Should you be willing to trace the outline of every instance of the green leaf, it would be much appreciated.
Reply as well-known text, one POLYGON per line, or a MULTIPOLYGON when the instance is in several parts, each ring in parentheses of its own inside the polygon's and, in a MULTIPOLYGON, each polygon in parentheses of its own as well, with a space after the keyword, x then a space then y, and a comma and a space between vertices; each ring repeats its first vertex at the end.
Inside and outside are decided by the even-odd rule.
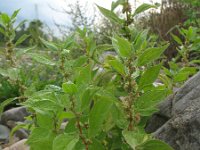
POLYGON ((53 144, 53 150, 73 150, 73 149, 78 141, 79 141, 79 137, 74 135, 66 134, 62 134, 58 136, 54 139, 53 144))
POLYGON ((76 118, 71 118, 73 119, 70 119, 65 127, 65 133, 71 134, 69 133, 75 133, 77 131, 76 122, 76 118))
POLYGON ((164 51, 166 50, 169 45, 168 43, 167 45, 160 47, 158 47, 150 48, 146 50, 141 54, 137 60, 137 66, 143 66, 159 58, 164 51))
POLYGON ((14 81, 19 79, 20 70, 17 68, 8 68, 7 70, 3 69, 0 68, 0 74, 5 77, 9 77, 10 79, 14 80, 14 81))
POLYGON ((55 137, 55 134, 49 130, 45 129, 46 128, 42 128, 36 127, 38 128, 34 128, 29 137, 27 141, 27 144, 30 145, 31 149, 36 150, 40 150, 38 149, 45 150, 51 150, 52 148, 52 144, 55 137))
POLYGON ((151 113, 157 110, 155 107, 158 103, 159 101, 163 100, 166 96, 168 92, 167 90, 160 90, 154 89, 156 90, 149 91, 140 96, 135 102, 136 111, 140 113, 143 116, 149 115, 149 113, 151 113))
POLYGON ((61 120, 66 119, 70 119, 75 118, 75 116, 73 112, 68 111, 66 112, 62 112, 59 116, 60 121, 61 120))
POLYGON ((176 75, 175 74, 173 80, 176 82, 182 82, 188 79, 190 75, 194 75, 197 71, 197 68, 195 67, 186 67, 182 68, 176 75))
POLYGON ((93 139, 92 142, 93 143, 89 145, 89 150, 105 150, 105 148, 101 143, 101 142, 95 139, 93 139))
POLYGON ((113 10, 119 6, 119 5, 123 5, 125 2, 125 0, 117 0, 116 2, 112 2, 111 7, 111 11, 115 11, 113 10))
POLYGON ((111 98, 102 95, 100 98, 100 100, 96 102, 91 111, 89 115, 89 126, 88 133, 90 138, 95 137, 101 129, 103 122, 106 118, 113 104, 113 102, 109 99, 111 98))
POLYGON ((136 8, 135 13, 134 11, 133 17, 151 8, 157 8, 157 6, 155 5, 153 5, 145 3, 136 8))
POLYGON ((1 16, 2 21, 4 26, 5 26, 10 22, 10 18, 6 13, 2 13, 1 16))
POLYGON ((43 64, 48 65, 54 66, 55 64, 56 63, 52 61, 45 57, 40 54, 32 53, 28 53, 26 54, 34 60, 38 62, 43 64))
POLYGON ((188 63, 192 64, 199 64, 200 62, 200 60, 193 60, 188 63))
POLYGON ((27 23, 27 20, 24 20, 20 22, 15 28, 15 30, 16 30, 21 27, 21 26, 25 24, 26 21, 27 23))
POLYGON ((159 74, 161 67, 161 65, 157 65, 152 67, 151 67, 146 70, 142 75, 139 81, 139 89, 141 89, 145 86, 152 84, 157 78, 159 74))
POLYGON ((132 50, 131 49, 131 45, 128 40, 127 40, 124 38, 120 37, 116 35, 112 38, 112 43, 114 48, 118 54, 122 57, 131 57, 132 50))
POLYGON ((69 94, 73 94, 77 92, 77 86, 73 83, 70 81, 67 82, 62 84, 62 88, 64 92, 69 94))
POLYGON ((96 92, 100 89, 95 87, 94 87, 90 87, 86 89, 81 96, 81 107, 82 111, 83 111, 88 108, 90 107, 91 101, 96 92))
POLYGON ((19 57, 25 54, 30 51, 35 49, 37 46, 32 46, 34 47, 22 48, 17 49, 16 56, 17 57, 19 57))
POLYGON ((50 130, 44 128, 40 128, 38 127, 39 128, 34 128, 33 131, 32 131, 27 143, 36 143, 41 141, 39 140, 42 140, 46 138, 47 140, 49 133, 50 135, 50 130))
POLYGON ((117 102, 115 102, 115 104, 112 108, 111 112, 112 114, 113 120, 117 127, 120 127, 118 128, 123 129, 127 127, 128 125, 128 121, 127 121, 125 112, 123 110, 123 106, 122 108, 121 103, 117 102))
POLYGON ((92 76, 92 70, 91 65, 87 65, 87 66, 77 68, 76 70, 75 77, 77 86, 78 85, 85 83, 87 83, 87 84, 91 82, 92 76))
POLYGON ((172 33, 171 34, 171 35, 176 42, 181 45, 182 45, 182 42, 180 38, 172 33))
POLYGON ((80 67, 86 63, 88 59, 87 56, 81 56, 75 60, 73 64, 73 67, 80 67))
POLYGON ((109 10, 97 5, 98 8, 102 14, 112 22, 120 24, 124 23, 123 22, 123 20, 119 18, 116 14, 109 10))
POLYGON ((125 76, 125 68, 122 62, 119 61, 121 60, 115 59, 111 59, 113 60, 109 60, 108 62, 114 69, 115 70, 120 74, 123 76, 125 76))
POLYGON ((61 109, 63 109, 64 106, 63 106, 59 104, 54 100, 54 101, 49 99, 43 98, 45 99, 37 99, 31 98, 29 99, 25 102, 22 104, 24 105, 30 108, 31 108, 37 112, 43 114, 48 114, 50 112, 56 112, 61 109))
POLYGON ((6 33, 4 29, 1 27, 0 28, 0 33, 2 33, 5 37, 5 33, 6 33))
POLYGON ((162 141, 158 140, 148 140, 148 141, 140 145, 135 149, 138 150, 172 150, 174 149, 162 141))
POLYGON ((109 44, 101 44, 103 45, 99 45, 98 44, 97 49, 99 52, 110 50, 114 49, 113 48, 113 46, 109 44))
POLYGON ((9 76, 7 70, 0 68, 0 74, 5 77, 8 77, 9 76))
POLYGON ((21 9, 19 9, 15 11, 14 12, 11 17, 11 20, 15 19, 21 9))
POLYGON ((23 35, 17 40, 15 44, 16 46, 24 42, 30 35, 25 34, 23 35))
POLYGON ((140 132, 134 131, 130 131, 124 130, 122 133, 123 136, 128 144, 134 149, 136 148, 136 146, 142 143, 144 138, 144 134, 143 134, 140 132))
POLYGON ((144 44, 145 46, 147 42, 147 38, 148 30, 146 30, 148 29, 144 30, 138 34, 134 41, 133 45, 134 49, 138 52, 140 52, 140 50, 142 50, 144 46, 144 44))
POLYGON ((4 110, 4 108, 15 100, 19 99, 17 98, 10 98, 6 100, 4 100, 4 101, 0 103, 0 117, 1 119, 1 115, 4 110))
POLYGON ((45 46, 50 50, 57 51, 58 49, 58 47, 54 44, 51 42, 49 42, 41 38, 40 39, 45 46))
POLYGON ((50 116, 43 114, 37 113, 37 125, 42 128, 44 128, 49 130, 53 130, 54 128, 54 119, 53 121, 52 116, 50 116))

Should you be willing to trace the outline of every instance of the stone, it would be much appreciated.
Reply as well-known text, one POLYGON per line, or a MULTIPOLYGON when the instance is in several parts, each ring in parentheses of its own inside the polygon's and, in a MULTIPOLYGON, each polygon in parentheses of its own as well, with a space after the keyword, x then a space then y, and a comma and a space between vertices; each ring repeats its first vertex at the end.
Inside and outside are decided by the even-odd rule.
POLYGON ((174 94, 170 96, 164 101, 160 103, 158 107, 159 107, 160 111, 154 114, 149 121, 146 127, 146 131, 149 133, 152 133, 155 138, 162 140, 166 142, 170 145, 176 150, 200 150, 200 72, 199 72, 185 83, 182 87, 177 90, 174 94))
POLYGON ((30 150, 29 146, 24 143, 28 140, 26 139, 22 139, 24 140, 19 141, 16 143, 10 146, 3 149, 4 150, 30 150))
POLYGON ((2 114, 0 122, 2 124, 8 126, 10 125, 10 122, 9 123, 8 125, 8 121, 18 122, 23 122, 25 120, 25 116, 26 117, 30 114, 26 111, 28 110, 24 107, 16 107, 18 108, 14 108, 6 111, 2 114))
POLYGON ((23 139, 27 139, 29 135, 27 131, 24 129, 19 129, 15 132, 14 136, 20 139, 20 140, 23 139))
POLYGON ((7 127, 3 125, 0 125, 0 143, 7 143, 9 140, 10 129, 7 127))

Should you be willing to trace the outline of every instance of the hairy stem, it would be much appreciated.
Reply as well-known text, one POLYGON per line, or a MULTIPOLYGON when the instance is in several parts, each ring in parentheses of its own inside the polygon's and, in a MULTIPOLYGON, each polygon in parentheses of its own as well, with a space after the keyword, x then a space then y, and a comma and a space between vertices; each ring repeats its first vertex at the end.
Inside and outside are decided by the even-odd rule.
POLYGON ((71 111, 75 114, 76 118, 76 127, 77 127, 79 132, 79 136, 85 146, 85 149, 88 150, 89 148, 89 143, 85 137, 84 138, 83 131, 80 120, 80 114, 75 111, 75 102, 73 97, 71 97, 71 111))

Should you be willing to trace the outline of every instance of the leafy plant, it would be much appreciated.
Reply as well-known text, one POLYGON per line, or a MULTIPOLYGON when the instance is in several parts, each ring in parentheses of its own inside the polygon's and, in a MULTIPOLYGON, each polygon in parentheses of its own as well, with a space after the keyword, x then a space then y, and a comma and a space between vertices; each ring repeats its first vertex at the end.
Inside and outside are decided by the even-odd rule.
MULTIPOLYGON (((147 30, 140 31, 135 28, 133 24, 136 16, 145 11, 152 8, 157 8, 157 5, 143 4, 133 11, 131 6, 128 0, 119 0, 113 2, 110 10, 97 6, 101 13, 112 23, 117 25, 120 29, 110 37, 111 43, 98 44, 95 38, 95 34, 86 28, 78 28, 74 34, 64 41, 49 42, 41 38, 38 39, 47 49, 35 51, 35 47, 21 48, 17 48, 19 44, 26 39, 29 35, 24 35, 14 42, 16 27, 14 25, 19 10, 14 12, 11 17, 4 13, 0 15, 0 22, 2 26, 0 30, 5 36, 7 42, 5 46, 5 50, 2 54, 6 55, 5 60, 9 62, 9 65, 5 65, 0 69, 0 73, 3 78, 7 79, 10 85, 14 85, 18 87, 18 96, 7 99, 0 106, 0 113, 2 113, 5 106, 14 100, 19 100, 20 104, 27 107, 31 113, 27 118, 28 124, 20 124, 13 129, 12 134, 21 127, 28 129, 31 133, 27 142, 32 150, 80 150, 84 149, 89 150, 97 149, 102 150, 119 150, 117 149, 127 150, 131 149, 138 150, 173 150, 170 146, 163 142, 154 138, 149 134, 145 133, 145 129, 146 122, 151 115, 157 111, 157 104, 169 94, 174 86, 186 80, 190 76, 196 73, 198 60, 190 61, 189 54, 193 51, 199 51, 199 31, 195 28, 191 27, 187 30, 183 28, 179 29, 184 40, 172 34, 172 38, 180 45, 177 50, 180 54, 169 63, 169 70, 163 66, 163 53, 168 48, 169 44, 165 42, 161 43, 156 43, 156 37, 149 34, 147 30), (122 6, 123 17, 119 17, 115 12, 118 6, 122 6), (74 56, 74 49, 80 50, 81 54, 74 56), (27 63, 21 63, 24 57, 28 58, 27 63), (158 78, 162 80, 163 84, 156 84, 158 78), (111 54, 106 51, 115 51, 111 54), (49 76, 44 75, 47 71, 49 76)), ((6 83, 1 85, 5 87, 6 83)))
MULTIPOLYGON (((16 10, 10 17, 5 13, 0 14, 0 32, 4 35, 6 43, 5 43, 4 47, 1 51, 1 57, 2 61, 0 71, 0 77, 2 81, 1 84, 0 91, 1 97, 1 101, 8 99, 9 102, 11 102, 10 98, 14 100, 23 101, 27 98, 26 94, 32 92, 37 91, 42 84, 42 79, 38 79, 40 74, 41 74, 51 66, 55 65, 53 61, 49 60, 42 52, 38 55, 35 51, 36 47, 37 46, 22 48, 18 46, 30 36, 25 34, 15 40, 16 36, 16 31, 19 27, 23 25, 25 21, 23 21, 18 24, 16 22, 17 16, 20 10, 16 10), (46 67, 41 69, 40 65, 33 62, 35 61, 47 65, 46 67), (38 74, 30 73, 33 72, 38 72, 38 74), (29 60, 32 59, 33 61, 29 60)), ((51 82, 49 80, 46 84, 51 82)), ((8 104, 10 103, 5 103, 8 104)), ((1 105, 4 106, 6 105, 1 105)))
POLYGON ((83 46, 84 54, 74 60, 70 60, 70 48, 64 44, 56 44, 42 40, 46 47, 52 51, 56 51, 60 59, 60 63, 49 63, 46 59, 42 59, 37 55, 31 55, 39 63, 54 65, 60 68, 64 78, 63 87, 51 85, 40 91, 28 95, 28 99, 21 104, 28 107, 32 113, 30 117, 32 121, 31 134, 27 142, 30 146, 32 150, 45 149, 61 150, 65 149, 70 150, 77 149, 79 150, 84 149, 88 150, 97 149, 136 149, 134 150, 156 149, 171 150, 172 148, 163 142, 152 138, 151 135, 146 134, 144 130, 146 118, 156 111, 156 104, 161 100, 165 98, 169 92, 164 86, 153 86, 159 75, 162 64, 160 57, 169 44, 159 45, 152 43, 147 31, 144 31, 136 35, 132 26, 134 16, 150 8, 154 8, 157 6, 145 4, 139 6, 133 14, 129 2, 125 1, 118 1, 112 9, 113 10, 119 5, 123 5, 123 11, 126 15, 126 19, 119 18, 114 12, 98 6, 103 15, 113 22, 121 25, 122 29, 120 34, 113 34, 112 38, 112 45, 97 45, 93 34, 85 29, 78 29, 77 33, 84 43, 83 46), (116 55, 110 55, 102 60, 100 58, 103 54, 105 50, 109 50, 111 48, 116 51, 116 55), (63 130, 60 129, 62 123, 67 118, 67 124, 63 130))
POLYGON ((199 69, 198 66, 199 60, 198 56, 197 58, 193 57, 196 55, 197 56, 199 55, 200 45, 199 43, 200 39, 199 33, 198 29, 191 26, 187 29, 182 28, 178 28, 178 30, 180 33, 181 37, 178 37, 178 36, 171 33, 171 35, 175 42, 176 42, 180 45, 177 48, 178 53, 176 57, 171 60, 173 61, 168 62, 169 66, 169 69, 165 68, 163 68, 163 69, 166 74, 161 76, 161 80, 170 88, 176 87, 178 86, 185 81, 191 76, 195 74, 199 69), (194 56, 191 55, 193 54, 194 56))

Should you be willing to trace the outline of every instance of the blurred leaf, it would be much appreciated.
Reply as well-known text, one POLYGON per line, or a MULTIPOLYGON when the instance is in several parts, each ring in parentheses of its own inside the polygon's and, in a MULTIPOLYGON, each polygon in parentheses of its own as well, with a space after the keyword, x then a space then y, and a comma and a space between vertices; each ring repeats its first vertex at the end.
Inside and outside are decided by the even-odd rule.
POLYGON ((4 26, 5 26, 10 22, 10 18, 6 13, 2 13, 1 16, 2 21, 4 26))
POLYGON ((52 50, 57 51, 58 49, 58 48, 54 43, 50 42, 47 41, 41 38, 40 39, 45 46, 50 50, 52 50))
POLYGON ((1 26, 0 28, 0 33, 2 33, 5 37, 5 31, 1 26))
POLYGON ((111 108, 113 104, 113 102, 107 97, 102 95, 99 100, 99 101, 95 103, 89 115, 89 127, 88 132, 90 133, 88 133, 90 138, 95 137, 101 129, 103 122, 106 118, 107 115, 111 108))
POLYGON ((77 92, 77 86, 73 83, 70 81, 67 82, 62 84, 62 88, 64 92, 69 94, 73 94, 77 92))
POLYGON ((34 128, 29 137, 27 141, 27 144, 31 146, 31 149, 36 150, 51 150, 52 148, 53 141, 55 137, 55 134, 51 132, 51 131, 44 128, 42 128, 36 127, 38 128, 34 128))
POLYGON ((16 26, 14 30, 16 30, 21 27, 21 26, 25 24, 26 21, 27 23, 27 20, 24 20, 22 21, 16 26))
POLYGON ((121 60, 115 59, 111 59, 113 60, 108 60, 108 62, 114 69, 115 70, 120 74, 123 76, 125 76, 125 68, 122 62, 119 61, 121 60))
POLYGON ((161 65, 157 65, 152 67, 151 67, 146 70, 142 75, 139 81, 139 89, 142 89, 144 86, 152 84, 157 78, 159 74, 161 67, 161 65))
POLYGON ((115 2, 113 1, 111 5, 111 11, 115 11, 113 10, 119 6, 119 5, 123 5, 125 2, 125 0, 118 0, 115 2))
POLYGON ((56 63, 52 61, 45 57, 40 54, 32 53, 28 53, 26 54, 34 60, 38 62, 43 64, 48 65, 54 66, 55 64, 56 63))
POLYGON ((186 67, 182 68, 175 76, 174 74, 174 79, 172 79, 176 82, 182 82, 188 79, 190 75, 192 75, 196 73, 197 72, 197 68, 195 67, 186 67))
POLYGON ((149 91, 145 93, 138 98, 135 103, 136 111, 140 113, 142 116, 146 116, 148 114, 153 112, 157 110, 155 107, 158 103, 159 102, 164 99, 167 95, 168 91, 166 90, 158 90, 154 89, 156 90, 149 91))
POLYGON ((73 112, 69 111, 65 112, 63 111, 59 116, 60 121, 61 120, 66 119, 70 119, 75 118, 75 116, 73 112))
POLYGON ((16 56, 16 57, 20 57, 30 51, 36 48, 38 46, 32 46, 34 47, 22 48, 17 49, 16 56))
POLYGON ((147 29, 143 31, 138 34, 135 39, 133 45, 135 50, 141 52, 139 51, 143 48, 145 48, 144 45, 147 41, 147 37, 148 31, 147 29))
POLYGON ((122 134, 128 144, 134 149, 136 148, 136 146, 142 143, 144 138, 144 134, 134 131, 126 131, 126 130, 122 132, 122 134))
POLYGON ((64 106, 62 106, 55 101, 48 99, 28 99, 27 101, 22 104, 32 109, 39 113, 44 114, 48 114, 50 112, 56 112, 60 109, 63 109, 64 106))
POLYGON ((30 35, 25 34, 23 35, 17 40, 15 44, 16 46, 19 45, 25 41, 30 35))
POLYGON ((181 45, 182 45, 182 43, 181 39, 177 36, 171 33, 171 35, 176 42, 181 45))
POLYGON ((102 143, 101 142, 101 141, 96 140, 98 139, 93 139, 92 142, 93 143, 89 145, 89 150, 106 150, 102 143))
POLYGON ((135 149, 138 150, 172 150, 174 149, 162 141, 158 140, 148 140, 148 141, 140 145, 135 149))
POLYGON ((8 68, 7 70, 3 69, 0 68, 0 74, 5 77, 9 77, 10 79, 15 81, 19 79, 19 75, 20 71, 18 68, 8 68))
POLYGON ((136 8, 135 13, 134 11, 133 17, 149 9, 153 8, 157 8, 157 6, 155 5, 153 5, 145 3, 136 8))
POLYGON ((19 9, 15 11, 14 12, 11 17, 11 20, 15 19, 21 9, 19 9))
POLYGON ((15 100, 19 99, 17 97, 15 98, 10 98, 6 100, 4 100, 4 101, 0 103, 0 117, 1 119, 1 115, 3 112, 5 107, 11 103, 15 100))
POLYGON ((53 144, 53 149, 51 150, 73 150, 73 149, 78 141, 79 141, 79 137, 74 135, 66 134, 62 134, 60 135, 59 135, 54 139, 53 144))
POLYGON ((113 48, 113 46, 109 44, 101 44, 103 45, 98 45, 97 48, 98 51, 102 52, 103 51, 112 50, 113 48))
POLYGON ((120 37, 116 35, 112 38, 112 42, 113 46, 118 54, 122 57, 131 57, 132 50, 131 49, 131 45, 127 39, 120 37))
POLYGON ((98 8, 103 15, 112 22, 120 24, 124 23, 123 22, 123 20, 119 18, 118 17, 116 14, 109 10, 97 5, 98 8))
POLYGON ((91 86, 93 87, 91 87, 87 88, 83 93, 81 96, 81 107, 82 111, 83 111, 88 108, 90 107, 91 103, 91 101, 96 92, 100 89, 96 87, 91 86))
POLYGON ((161 47, 157 47, 149 48, 146 50, 138 57, 137 62, 137 66, 142 66, 147 64, 159 58, 160 58, 161 54, 166 50, 169 45, 169 44, 166 45, 161 47))
POLYGON ((79 58, 75 59, 74 64, 73 62, 73 67, 80 67, 86 63, 88 59, 87 56, 80 56, 79 58))

